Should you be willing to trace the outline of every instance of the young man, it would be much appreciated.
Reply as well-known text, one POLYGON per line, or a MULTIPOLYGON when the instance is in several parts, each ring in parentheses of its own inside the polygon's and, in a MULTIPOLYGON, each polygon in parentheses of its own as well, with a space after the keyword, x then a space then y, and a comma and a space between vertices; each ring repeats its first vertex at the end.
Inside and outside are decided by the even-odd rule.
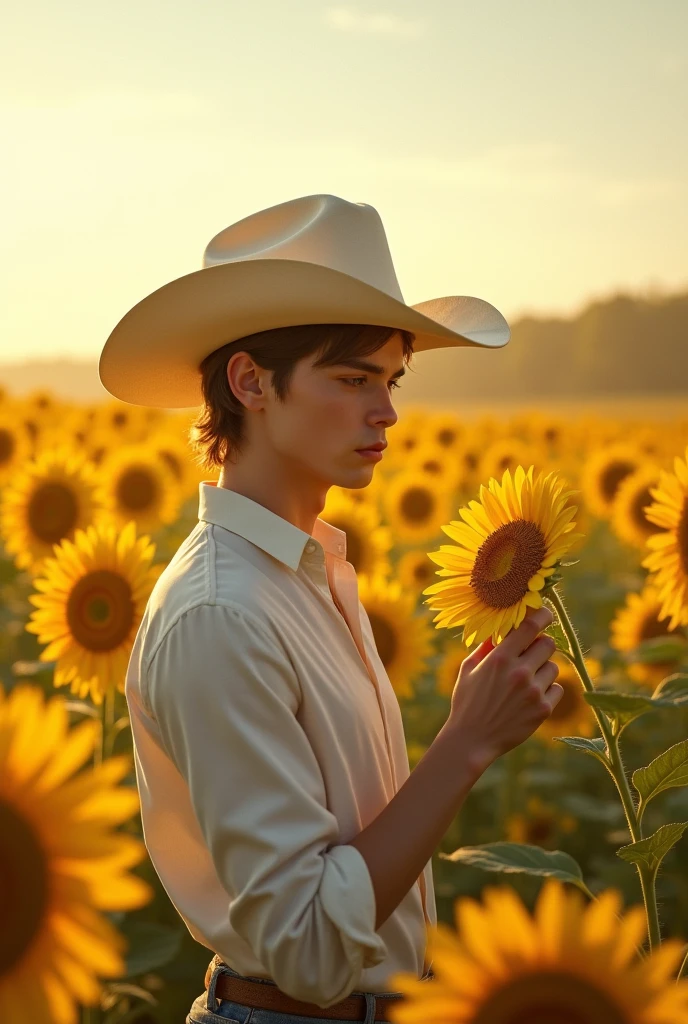
POLYGON ((99 371, 107 390, 128 402, 173 407, 202 405, 192 436, 207 468, 220 468, 219 480, 200 483, 199 521, 157 581, 138 632, 126 679, 145 842, 162 884, 193 937, 216 953, 186 1022, 200 1024, 224 1018, 246 1023, 258 1006, 273 1024, 295 1017, 382 1021, 392 999, 386 979, 400 969, 433 980, 426 956, 426 926, 437 923, 430 858, 467 793, 490 761, 534 732, 559 697, 549 637, 536 638, 552 614, 531 615, 504 642, 501 662, 490 661, 488 642, 466 660, 448 721, 411 775, 399 705, 380 658, 346 553, 346 534, 320 519, 329 487, 365 488, 375 471, 371 448, 384 446, 397 417, 391 396, 415 350, 449 344, 499 346, 509 340, 508 326, 492 305, 470 297, 450 297, 406 307, 400 294, 380 220, 373 208, 326 195, 296 200, 246 218, 214 238, 206 251, 204 268, 154 292, 120 322, 104 348, 99 371), (507 700, 503 677, 517 668, 529 683, 507 700))

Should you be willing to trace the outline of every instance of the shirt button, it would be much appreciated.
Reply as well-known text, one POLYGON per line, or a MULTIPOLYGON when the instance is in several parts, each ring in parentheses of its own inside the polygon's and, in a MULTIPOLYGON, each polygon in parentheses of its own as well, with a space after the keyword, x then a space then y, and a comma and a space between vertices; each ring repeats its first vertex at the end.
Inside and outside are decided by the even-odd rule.
POLYGON ((313 542, 309 542, 306 547, 306 549, 309 553, 314 551, 315 549, 315 545, 313 542))
POLYGON ((338 544, 338 550, 341 552, 343 552, 344 548, 343 544, 338 544))

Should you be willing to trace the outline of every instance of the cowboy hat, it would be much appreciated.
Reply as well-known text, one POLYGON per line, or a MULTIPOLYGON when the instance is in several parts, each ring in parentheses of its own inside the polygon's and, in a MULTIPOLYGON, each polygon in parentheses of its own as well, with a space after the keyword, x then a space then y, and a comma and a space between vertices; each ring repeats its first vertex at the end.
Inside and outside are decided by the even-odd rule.
POLYGON ((169 282, 138 302, 117 324, 104 345, 99 362, 99 379, 110 394, 131 404, 165 408, 185 408, 202 404, 200 362, 218 347, 255 333, 284 326, 320 323, 342 323, 380 325, 411 331, 415 334, 414 351, 457 346, 503 347, 510 339, 510 328, 502 314, 488 302, 472 296, 445 296, 406 306, 398 283, 381 217, 372 206, 324 194, 297 198, 254 213, 225 228, 210 241, 204 253, 203 268, 169 282))

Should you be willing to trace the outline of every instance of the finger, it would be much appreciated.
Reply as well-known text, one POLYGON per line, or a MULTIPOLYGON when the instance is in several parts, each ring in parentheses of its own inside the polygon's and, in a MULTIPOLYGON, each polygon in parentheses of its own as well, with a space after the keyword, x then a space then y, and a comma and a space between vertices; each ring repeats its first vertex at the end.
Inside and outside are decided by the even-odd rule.
POLYGON ((542 630, 546 628, 553 620, 554 616, 551 610, 546 605, 541 608, 528 612, 518 628, 511 630, 499 646, 507 656, 518 657, 528 648, 542 630))
POLYGON ((546 634, 540 634, 519 657, 518 661, 527 666, 534 674, 549 660, 556 649, 556 643, 552 637, 546 634))
POLYGON ((478 664, 490 651, 494 649, 494 645, 490 637, 488 637, 474 650, 464 659, 464 663, 469 661, 469 667, 472 667, 478 664))
POLYGON ((544 699, 550 707, 550 715, 564 695, 564 687, 560 684, 556 682, 552 682, 550 686, 545 691, 543 695, 544 699))
POLYGON ((546 700, 554 702, 551 705, 553 708, 561 697, 557 695, 559 690, 563 693, 563 687, 554 681, 559 674, 559 666, 554 662, 548 661, 533 675, 533 680, 539 688, 546 700))

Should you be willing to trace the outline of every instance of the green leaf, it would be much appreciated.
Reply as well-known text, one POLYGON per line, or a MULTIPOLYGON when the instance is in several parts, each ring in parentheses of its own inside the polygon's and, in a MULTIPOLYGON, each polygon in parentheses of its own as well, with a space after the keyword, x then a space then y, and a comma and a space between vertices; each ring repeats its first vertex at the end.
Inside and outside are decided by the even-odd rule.
POLYGON ((156 969, 171 961, 179 952, 184 931, 148 921, 129 921, 121 930, 129 944, 126 956, 126 969, 125 978, 135 977, 156 969))
POLYGON ((597 690, 592 692, 586 691, 583 695, 587 703, 615 719, 618 724, 618 732, 636 718, 656 708, 658 704, 654 704, 651 697, 640 694, 624 694, 613 691, 597 690))
POLYGON ((685 679, 685 683, 664 687, 668 680, 664 680, 651 696, 638 693, 628 694, 607 690, 586 691, 583 695, 587 703, 613 718, 615 723, 615 730, 618 734, 631 722, 645 713, 670 707, 676 707, 688 702, 688 677, 668 677, 685 679))
POLYGON ((648 664, 679 661, 688 651, 688 646, 685 640, 680 635, 672 636, 668 635, 651 638, 642 642, 634 651, 626 652, 625 659, 629 662, 643 662, 648 664))
POLYGON ((672 746, 657 757, 648 766, 637 769, 632 776, 632 781, 640 796, 643 807, 654 797, 664 790, 674 787, 688 786, 688 740, 682 740, 672 746))
POLYGON ((688 705, 688 675, 683 673, 675 673, 668 676, 659 683, 652 695, 652 699, 660 699, 665 700, 678 707, 688 705))
POLYGON ((557 742, 561 742, 577 750, 588 753, 596 757, 607 768, 608 762, 606 751, 606 742, 603 737, 597 737, 591 738, 572 736, 565 737, 553 737, 557 742))
POLYGON ((495 842, 474 846, 461 847, 451 854, 439 854, 441 858, 492 872, 507 873, 522 873, 538 876, 550 877, 574 884, 584 891, 589 892, 583 880, 581 868, 574 858, 562 851, 549 851, 537 846, 507 842, 495 842))
POLYGON ((647 868, 652 874, 656 873, 663 859, 669 851, 680 839, 688 826, 688 822, 672 823, 663 825, 650 837, 622 847, 617 851, 617 855, 628 862, 647 868))

